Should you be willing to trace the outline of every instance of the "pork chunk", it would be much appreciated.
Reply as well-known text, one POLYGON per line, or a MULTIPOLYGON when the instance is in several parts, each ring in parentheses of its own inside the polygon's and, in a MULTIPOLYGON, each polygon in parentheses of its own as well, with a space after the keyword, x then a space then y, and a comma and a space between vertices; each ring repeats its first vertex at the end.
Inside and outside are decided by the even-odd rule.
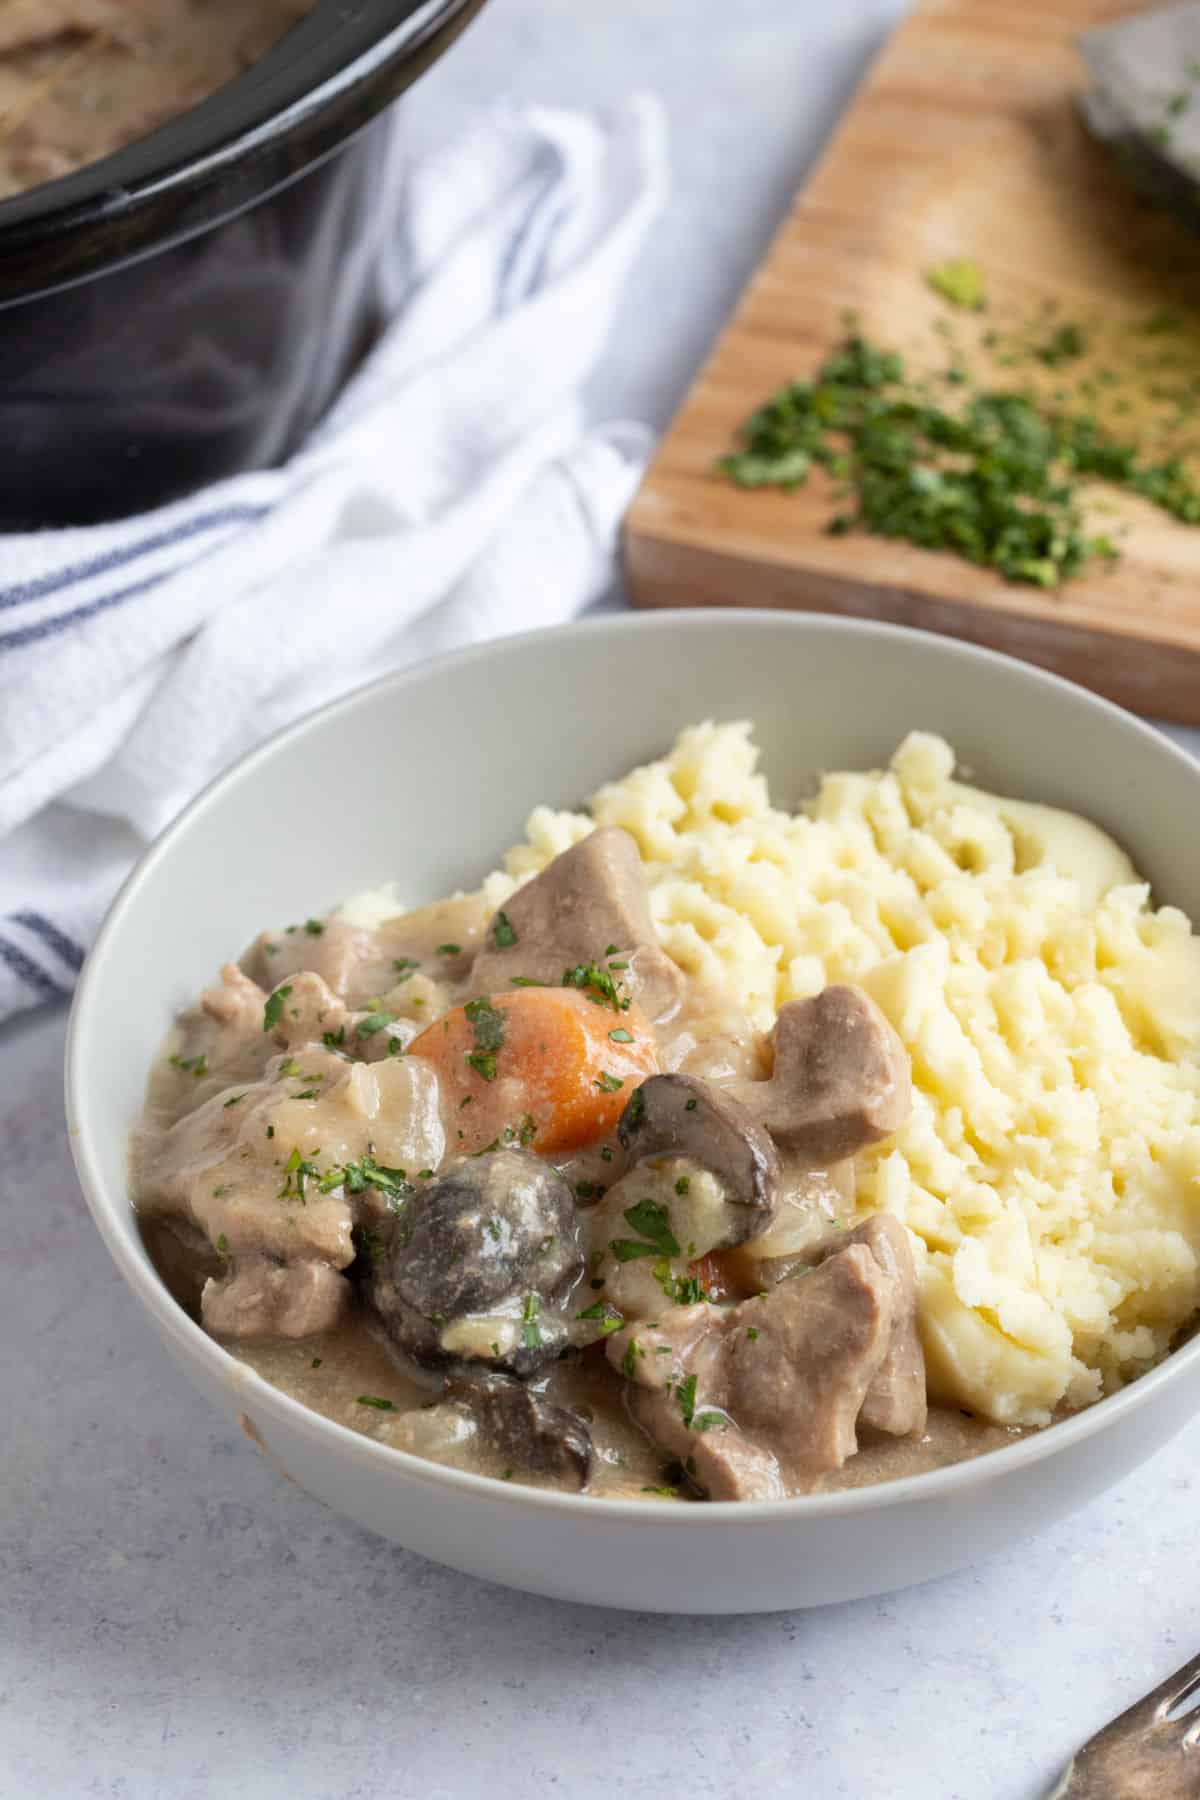
POLYGON ((252 1258, 223 1279, 209 1278, 201 1294, 202 1324, 214 1335, 229 1338, 277 1337, 302 1338, 334 1329, 344 1320, 352 1294, 349 1282, 326 1263, 303 1260, 286 1265, 264 1258, 252 1258))
POLYGON ((865 1245, 896 1287, 893 1325, 887 1352, 870 1385, 859 1417, 862 1424, 898 1437, 924 1432, 927 1418, 927 1388, 923 1351, 917 1327, 918 1284, 908 1233, 897 1219, 881 1212, 848 1233, 835 1233, 821 1248, 822 1260, 854 1243, 865 1245))
POLYGON ((635 1386, 630 1397, 634 1417, 665 1450, 678 1456, 712 1499, 765 1498, 818 1486, 822 1475, 841 1466, 857 1449, 856 1422, 889 1352, 901 1293, 901 1282, 881 1265, 866 1243, 857 1241, 835 1252, 808 1274, 783 1283, 770 1294, 724 1309, 703 1305, 666 1309, 656 1326, 628 1326, 610 1339, 607 1355, 635 1386))
POLYGON ((682 992, 681 973, 661 949, 652 919, 640 856, 632 836, 617 827, 598 828, 553 860, 540 874, 514 893, 490 926, 470 975, 472 992, 482 995, 508 991, 514 976, 557 986, 567 969, 592 962, 606 968, 611 961, 629 964, 613 974, 655 1022, 668 1018, 679 1008, 682 992))
POLYGON ((769 1082, 740 1085, 738 1093, 781 1148, 800 1152, 818 1167, 841 1161, 895 1133, 907 1121, 911 1108, 911 1073, 908 1053, 888 1020, 866 993, 854 987, 834 985, 806 1001, 789 1003, 780 1010, 774 1033, 774 1071, 769 1082))

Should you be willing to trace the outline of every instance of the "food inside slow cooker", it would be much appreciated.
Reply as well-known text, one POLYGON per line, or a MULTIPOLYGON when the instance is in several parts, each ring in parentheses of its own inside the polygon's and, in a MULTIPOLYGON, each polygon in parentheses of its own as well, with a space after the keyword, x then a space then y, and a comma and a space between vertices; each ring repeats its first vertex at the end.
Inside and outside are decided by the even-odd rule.
POLYGON ((534 810, 528 838, 481 890, 405 913, 385 894, 265 934, 187 1011, 154 1070, 132 1154, 132 1188, 149 1250, 175 1296, 234 1354, 300 1402, 385 1444, 480 1474, 595 1495, 721 1500, 778 1498, 920 1472, 1003 1445, 1133 1378, 1168 1351, 1200 1302, 1200 945, 1177 910, 1153 907, 1127 856, 1088 821, 955 783, 948 745, 914 733, 885 772, 832 774, 796 815, 772 807, 744 726, 701 726, 683 734, 671 755, 600 790, 587 814, 534 810))
POLYGON ((144 136, 189 109, 248 68, 315 7, 317 0, 4 0, 0 7, 0 199, 75 171, 144 136))

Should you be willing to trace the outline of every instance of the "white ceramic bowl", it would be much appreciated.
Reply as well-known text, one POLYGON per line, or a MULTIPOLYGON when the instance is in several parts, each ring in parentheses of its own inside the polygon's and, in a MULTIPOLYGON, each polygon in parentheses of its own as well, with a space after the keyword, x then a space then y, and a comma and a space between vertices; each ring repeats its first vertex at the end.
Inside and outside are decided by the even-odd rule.
POLYGON ((983 786, 1076 809, 1112 831, 1155 885, 1156 895, 1200 916, 1200 769, 1158 734, 1093 696, 1023 664, 930 635, 821 617, 725 612, 674 612, 603 620, 461 653, 370 686, 278 735, 206 790, 146 855, 115 902, 83 974, 71 1019, 66 1101, 79 1176, 97 1224, 131 1291, 182 1368, 289 1476, 334 1508, 399 1543, 462 1570, 543 1594, 642 1610, 711 1613, 786 1609, 894 1589, 965 1565, 1083 1504, 1163 1444, 1200 1407, 1200 1340, 1188 1344, 1133 1386, 1070 1420, 977 1461, 855 1492, 784 1501, 680 1507, 540 1492, 436 1466, 333 1425, 267 1385, 202 1332, 172 1301, 143 1250, 126 1193, 126 1144, 149 1066, 174 1014, 264 923, 319 912, 350 893, 394 877, 412 905, 474 883, 518 837, 533 803, 575 804, 603 781, 664 750, 680 726, 706 717, 754 719, 776 799, 793 804, 821 768, 879 766, 912 726, 944 733, 983 786))

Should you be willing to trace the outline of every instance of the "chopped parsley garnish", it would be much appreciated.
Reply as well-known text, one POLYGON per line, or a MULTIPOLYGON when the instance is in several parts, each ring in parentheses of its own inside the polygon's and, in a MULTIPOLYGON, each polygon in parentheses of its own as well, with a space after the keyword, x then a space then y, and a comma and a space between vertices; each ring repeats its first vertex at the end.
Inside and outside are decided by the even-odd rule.
POLYGON ((612 1041, 624 1044, 634 1042, 633 1036, 625 1027, 618 1027, 607 1034, 612 1041))
POLYGON ((608 1072, 603 1072, 596 1080, 596 1087, 603 1092, 616 1092, 624 1087, 624 1078, 616 1076, 608 1072))
POLYGON ((987 303, 984 275, 976 262, 966 259, 954 259, 927 270, 926 280, 933 289, 953 305, 968 310, 983 311, 987 303))
POLYGON ((432 1178, 435 1172, 432 1168, 426 1168, 418 1171, 418 1179, 425 1180, 432 1178))
POLYGON ((289 1057, 280 1063, 278 1073, 284 1077, 300 1077, 302 1072, 298 1063, 294 1058, 289 1057))
POLYGON ((691 1429, 695 1413, 696 1375, 692 1373, 678 1383, 675 1392, 675 1396, 685 1428, 691 1429))
POLYGON ((444 943, 437 946, 435 954, 449 957, 461 954, 461 946, 455 943, 444 943))
POLYGON ((275 1135, 275 1128, 273 1124, 268 1124, 266 1128, 266 1137, 269 1139, 273 1139, 275 1135))
POLYGON ((677 1305, 692 1305, 706 1301, 708 1296, 699 1279, 693 1276, 680 1277, 673 1275, 669 1263, 664 1259, 655 1264, 651 1272, 654 1278, 662 1288, 666 1298, 677 1305))
POLYGON ((308 1179, 317 1179, 320 1174, 319 1168, 314 1161, 302 1157, 298 1147, 293 1149, 284 1167, 285 1179, 278 1198, 285 1199, 295 1198, 301 1205, 306 1204, 305 1186, 308 1179))
POLYGON ((305 921, 304 929, 307 934, 314 937, 318 937, 324 933, 325 927, 324 923, 314 918, 310 918, 305 921))
POLYGON ((628 1010, 630 1002, 620 996, 617 986, 610 973, 595 963, 586 963, 564 970, 561 985, 586 991, 593 990, 600 1004, 607 1004, 617 1011, 628 1010))
POLYGON ((415 1190, 407 1178, 406 1170, 379 1165, 370 1154, 364 1154, 360 1159, 332 1168, 319 1181, 319 1192, 327 1193, 338 1187, 343 1187, 348 1194, 355 1195, 372 1188, 401 1203, 411 1198, 415 1190))
POLYGON ((753 1326, 747 1327, 746 1335, 749 1340, 756 1341, 760 1335, 759 1329, 753 1326))
POLYGON ((357 1035, 361 1038, 366 1038, 374 1035, 389 1025, 395 1022, 395 1016, 381 1010, 375 1010, 370 1012, 358 1022, 356 1027, 357 1035))
POLYGON ((208 1070, 207 1057, 202 1053, 190 1058, 183 1058, 177 1055, 172 1055, 169 1059, 170 1065, 199 1078, 207 1074, 208 1070))
POLYGON ((675 1193, 680 1196, 684 1196, 689 1192, 690 1186, 690 1178, 686 1176, 682 1176, 675 1182, 675 1193))
POLYGON ((622 1370, 628 1380, 636 1380, 636 1364, 638 1357, 644 1356, 644 1352, 635 1338, 631 1338, 626 1348, 622 1361, 622 1370))
POLYGON ((285 1002, 292 992, 291 985, 284 985, 274 990, 267 999, 264 1007, 263 1032, 270 1032, 278 1025, 282 1016, 285 1002))
POLYGON ((537 1135, 538 1126, 532 1114, 527 1113, 522 1116, 518 1130, 518 1141, 521 1146, 527 1146, 531 1144, 537 1135))
POLYGON ((487 1082, 494 1081, 497 1071, 497 1053, 503 1046, 507 1025, 506 1016, 485 998, 478 998, 467 1003, 463 1012, 473 1027, 475 1050, 465 1056, 466 1063, 487 1082))
POLYGON ((413 973, 419 969, 420 965, 416 959, 406 957, 404 958, 393 959, 392 968, 396 979, 393 985, 398 985, 410 979, 413 973))
POLYGON ((548 985, 537 979, 525 976, 511 976, 509 984, 519 988, 529 988, 540 987, 548 985))
POLYGON ((510 948, 518 942, 518 937, 506 913, 502 910, 497 912, 492 927, 493 942, 497 948, 510 948))
POLYGON ((666 1208, 649 1199, 645 1199, 625 1210, 623 1216, 632 1229, 640 1234, 640 1239, 614 1239, 609 1246, 616 1259, 622 1263, 651 1256, 662 1258, 678 1257, 682 1252, 670 1228, 670 1219, 666 1208))
POLYGON ((622 1315, 603 1301, 597 1301, 576 1315, 578 1319, 598 1322, 603 1333, 608 1336, 622 1327, 625 1322, 622 1315))
POLYGON ((719 1426, 724 1429, 727 1424, 726 1416, 717 1411, 706 1411, 695 1416, 693 1424, 694 1429, 702 1433, 719 1426))
POLYGON ((623 971, 628 969, 629 965, 628 960, 613 960, 608 963, 609 970, 616 971, 623 971))
POLYGON ((225 1110, 237 1104, 245 1097, 245 1092, 231 1096, 222 1104, 225 1110))
POLYGON ((611 1147, 606 1145, 602 1147, 599 1153, 601 1160, 609 1164, 613 1159, 613 1151, 611 1147))
POLYGON ((217 1238, 215 1245, 218 1254, 223 1258, 228 1256, 229 1250, 228 1240, 225 1233, 220 1233, 217 1238))
POLYGON ((643 1090, 640 1085, 634 1090, 627 1104, 623 1117, 623 1124, 626 1131, 631 1131, 639 1126, 643 1118, 645 1109, 645 1098, 643 1090))
POLYGON ((685 1104, 685 1110, 690 1112, 696 1110, 698 1103, 696 1097, 691 1097, 685 1104))
POLYGON ((318 1356, 311 1358, 310 1368, 314 1369, 319 1368, 322 1364, 323 1359, 318 1356))
POLYGON ((527 1348, 536 1348, 541 1346, 544 1340, 541 1328, 537 1321, 541 1304, 540 1297, 535 1293, 531 1293, 525 1297, 522 1313, 522 1328, 521 1335, 522 1345, 527 1348))
POLYGON ((393 1402, 389 1399, 372 1395, 359 1395, 356 1404, 382 1411, 392 1411, 396 1410, 393 1402))
POLYGON ((322 1042, 329 1049, 338 1049, 344 1046, 346 1034, 344 1025, 338 1027, 337 1031, 327 1031, 323 1033, 322 1042))

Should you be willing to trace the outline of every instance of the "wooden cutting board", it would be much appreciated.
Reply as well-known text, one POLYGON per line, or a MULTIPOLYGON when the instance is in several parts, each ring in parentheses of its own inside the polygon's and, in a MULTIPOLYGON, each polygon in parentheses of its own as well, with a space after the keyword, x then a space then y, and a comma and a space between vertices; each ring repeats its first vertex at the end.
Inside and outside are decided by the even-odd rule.
POLYGON ((860 534, 834 538, 825 529, 837 506, 824 474, 794 493, 739 490, 712 472, 749 412, 781 384, 808 374, 843 335, 846 309, 856 312, 868 337, 918 360, 946 342, 935 326, 949 311, 928 286, 925 271, 951 258, 974 258, 986 272, 991 315, 1026 314, 1055 298, 1066 316, 1120 318, 1126 331, 1165 307, 1200 308, 1200 239, 1135 199, 1108 153, 1090 141, 1077 119, 1074 98, 1085 83, 1076 34, 1137 9, 1126 0, 928 0, 893 34, 781 229, 675 419, 626 518, 624 544, 629 588, 641 606, 732 605, 801 609, 896 621, 987 644, 1046 666, 1147 714, 1200 724, 1200 528, 1182 526, 1135 499, 1113 501, 1125 538, 1117 565, 1093 565, 1052 593, 1011 583, 954 557, 860 534))

